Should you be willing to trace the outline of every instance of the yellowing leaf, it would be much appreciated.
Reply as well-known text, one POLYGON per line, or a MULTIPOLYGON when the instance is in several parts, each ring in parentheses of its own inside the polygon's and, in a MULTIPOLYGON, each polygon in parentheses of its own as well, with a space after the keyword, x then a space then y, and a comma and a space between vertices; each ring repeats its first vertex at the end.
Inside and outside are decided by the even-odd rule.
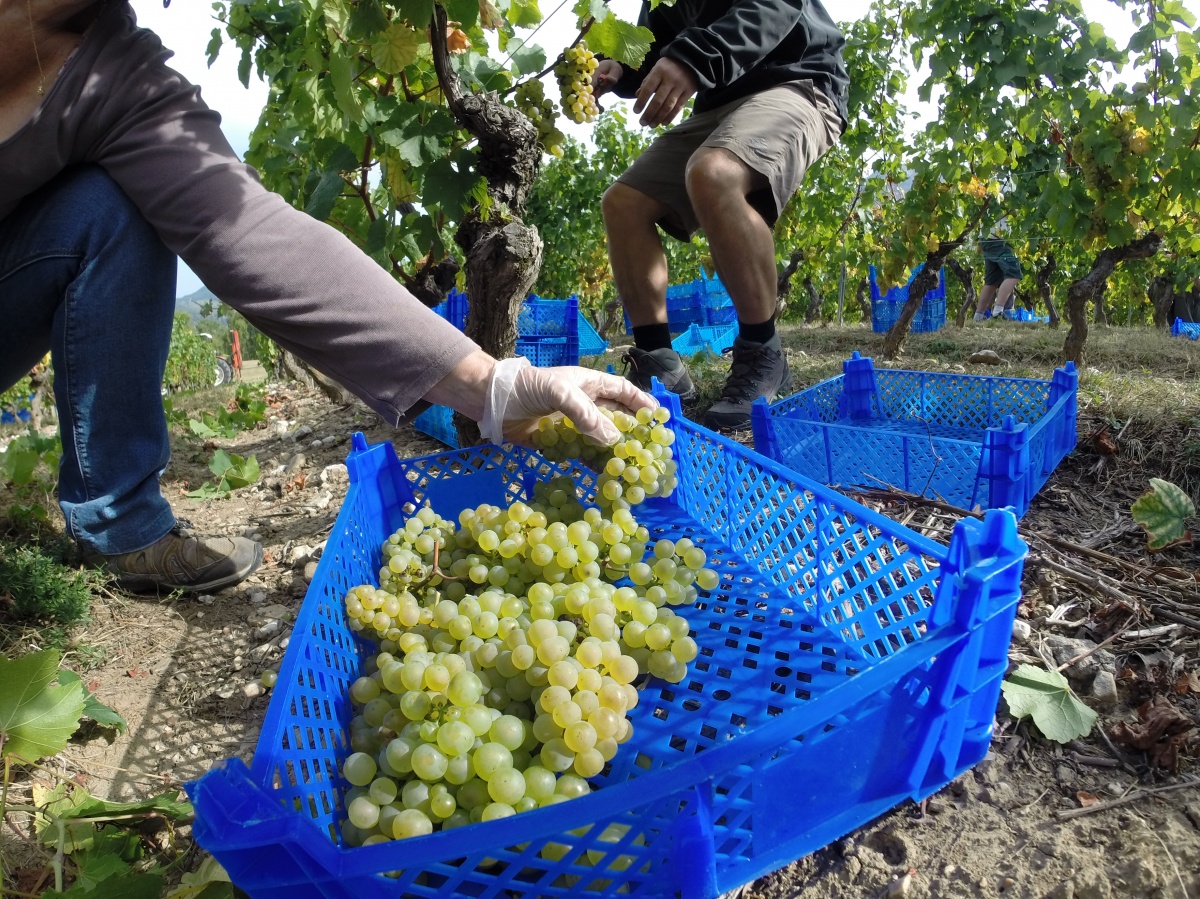
POLYGON ((77 728, 84 709, 84 688, 78 680, 64 685, 50 686, 59 673, 59 653, 51 649, 10 660, 0 655, 0 736, 4 737, 0 756, 16 756, 31 761, 60 752, 77 728))
POLYGON ((391 24, 381 35, 381 39, 372 45, 371 50, 372 59, 380 70, 388 74, 400 74, 405 68, 416 60, 421 39, 411 27, 401 22, 391 24))
POLYGON ((1195 505, 1187 494, 1175 484, 1156 478, 1150 479, 1151 489, 1132 505, 1131 510, 1134 520, 1145 529, 1148 537, 1148 548, 1154 553, 1180 543, 1190 542, 1192 536, 1186 522, 1196 515, 1195 505))
POLYGON ((1066 743, 1089 734, 1097 718, 1096 713, 1082 702, 1072 691, 1065 677, 1059 671, 1049 671, 1024 663, 1017 668, 1003 684, 1001 688, 1010 711, 1017 718, 1032 717, 1034 723, 1047 738, 1059 743, 1066 743))

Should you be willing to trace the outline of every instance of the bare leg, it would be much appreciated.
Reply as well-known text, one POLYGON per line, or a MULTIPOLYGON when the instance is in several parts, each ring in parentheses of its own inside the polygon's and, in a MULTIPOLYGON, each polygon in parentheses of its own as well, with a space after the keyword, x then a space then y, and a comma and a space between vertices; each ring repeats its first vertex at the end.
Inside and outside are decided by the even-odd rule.
POLYGON ((979 296, 977 303, 977 313, 982 314, 989 312, 993 305, 993 301, 997 294, 997 285, 985 285, 979 296))
POLYGON ((721 148, 702 147, 691 156, 686 173, 688 194, 710 246, 717 272, 729 293, 740 320, 748 324, 763 323, 773 318, 776 308, 777 276, 773 232, 761 215, 746 199, 749 194, 767 186, 766 178, 750 168, 731 152, 721 148))
POLYGON ((995 304, 1002 310, 1007 308, 1009 301, 1012 297, 1019 280, 1014 278, 1008 278, 1003 281, 999 287, 996 295, 995 304))
POLYGON ((619 182, 612 185, 603 196, 602 208, 608 241, 610 262, 617 290, 633 326, 667 323, 666 294, 669 279, 667 261, 656 222, 672 212, 666 205, 629 186, 619 182))

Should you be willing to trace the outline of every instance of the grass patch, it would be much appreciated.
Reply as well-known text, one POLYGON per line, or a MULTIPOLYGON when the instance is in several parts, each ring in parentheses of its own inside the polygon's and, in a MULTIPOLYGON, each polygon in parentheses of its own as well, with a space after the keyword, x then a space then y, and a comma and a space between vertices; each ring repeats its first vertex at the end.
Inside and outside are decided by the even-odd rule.
POLYGON ((0 618, 15 623, 66 627, 87 621, 90 614, 92 594, 91 577, 87 572, 65 566, 52 550, 48 551, 37 545, 19 545, 0 540, 0 618))

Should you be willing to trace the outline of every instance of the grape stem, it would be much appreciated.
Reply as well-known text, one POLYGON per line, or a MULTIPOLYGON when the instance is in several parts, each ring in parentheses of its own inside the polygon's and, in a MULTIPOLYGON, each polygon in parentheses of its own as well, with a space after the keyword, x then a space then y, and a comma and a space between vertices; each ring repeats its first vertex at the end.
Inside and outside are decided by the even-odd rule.
POLYGON ((525 83, 529 81, 536 81, 549 74, 561 63, 566 61, 566 52, 579 44, 584 38, 595 22, 594 17, 589 17, 572 43, 561 52, 546 68, 522 82, 517 83, 505 91, 499 92, 499 96, 504 97, 514 92, 525 83))

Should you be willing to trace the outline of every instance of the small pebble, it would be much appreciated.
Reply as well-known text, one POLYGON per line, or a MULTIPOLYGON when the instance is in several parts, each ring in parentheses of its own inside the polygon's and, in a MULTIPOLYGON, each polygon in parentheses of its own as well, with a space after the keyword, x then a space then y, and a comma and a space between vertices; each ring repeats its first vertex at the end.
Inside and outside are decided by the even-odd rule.
POLYGON ((1032 633, 1032 628, 1029 623, 1018 618, 1014 623, 1013 630, 1013 641, 1019 643, 1027 643, 1032 633))
POLYGON ((262 695, 265 691, 264 686, 257 680, 253 680, 243 685, 242 690, 243 694, 248 698, 255 698, 262 695))
POLYGON ((1011 877, 1005 877, 1002 883, 1002 889, 1004 890, 1011 889, 1016 883, 1015 879, 1011 877))
POLYGON ((260 590, 254 590, 249 593, 248 600, 251 604, 261 604, 265 602, 267 598, 267 592, 260 590))
POLYGON ((213 595, 205 594, 204 595, 200 595, 197 599, 198 602, 204 605, 211 605, 215 601, 215 597, 213 595))
POLYGON ((311 449, 319 449, 323 447, 323 443, 321 439, 318 438, 313 440, 309 445, 311 449))
POLYGON ((317 571, 318 566, 318 562, 310 562, 305 565, 303 574, 305 581, 311 583, 317 571))
POLYGON ((903 875, 890 883, 883 893, 884 899, 896 899, 909 895, 912 887, 912 872, 903 875))
POLYGON ((253 633, 253 638, 261 640, 273 636, 282 630, 283 624, 279 619, 273 619, 265 624, 258 628, 253 633))
POLYGON ((291 457, 285 466, 283 472, 284 476, 294 474, 303 468, 307 460, 303 453, 297 453, 291 457))
POLYGON ((301 425, 292 435, 293 439, 298 441, 309 436, 313 433, 313 429, 307 425, 301 425))

